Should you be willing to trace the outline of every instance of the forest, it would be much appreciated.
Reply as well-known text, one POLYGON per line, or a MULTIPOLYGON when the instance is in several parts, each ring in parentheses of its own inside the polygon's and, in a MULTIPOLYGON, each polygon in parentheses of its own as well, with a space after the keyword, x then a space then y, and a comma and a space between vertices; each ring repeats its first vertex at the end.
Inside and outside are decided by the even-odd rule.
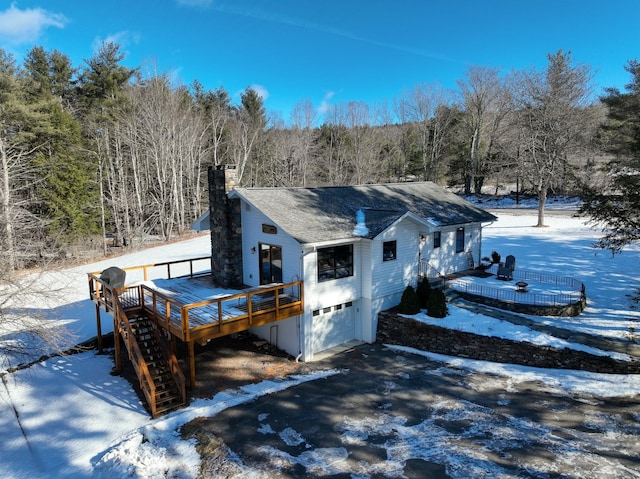
POLYGON ((299 101, 285 120, 280 113, 267 111, 259 94, 248 86, 235 104, 223 85, 210 91, 197 81, 190 85, 174 85, 170 74, 123 66, 124 54, 116 43, 104 43, 83 65, 73 66, 65 53, 33 47, 19 66, 9 53, 0 48, 0 239, 3 274, 55 261, 108 253, 109 248, 141 245, 150 237, 168 241, 185 233, 208 206, 206 171, 211 166, 232 165, 237 169, 240 186, 299 187, 430 180, 465 194, 515 191, 536 195, 540 200, 539 225, 544 225, 544 203, 548 194, 583 195, 587 212, 607 218, 612 204, 601 194, 624 191, 624 186, 611 181, 613 171, 635 171, 636 165, 622 160, 637 159, 640 70, 635 59, 624 66, 633 77, 626 93, 610 88, 599 98, 594 91, 592 67, 574 62, 570 52, 559 51, 548 55, 546 67, 505 73, 490 66, 469 66, 453 92, 433 83, 418 84, 394 98, 372 106, 359 101, 334 104, 320 113, 307 98, 299 101))

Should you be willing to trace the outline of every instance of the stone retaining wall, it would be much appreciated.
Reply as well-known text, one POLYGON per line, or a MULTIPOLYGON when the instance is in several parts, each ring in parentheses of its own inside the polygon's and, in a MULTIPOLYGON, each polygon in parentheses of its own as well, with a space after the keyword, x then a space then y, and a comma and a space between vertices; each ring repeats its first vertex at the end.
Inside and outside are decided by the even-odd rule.
MULTIPOLYGON (((466 358, 546 368, 582 370, 601 373, 632 374, 640 374, 640 360, 632 362, 618 361, 608 357, 589 354, 585 352, 569 349, 559 349, 457 331, 418 322, 413 319, 402 317, 391 310, 379 313, 377 341, 381 343, 406 346, 441 354, 466 358)), ((447 319, 442 318, 444 325, 447 319)))
POLYGON ((571 317, 579 315, 586 307, 586 297, 583 293, 582 298, 579 302, 567 305, 547 306, 536 305, 524 303, 514 303, 463 292, 458 290, 454 290, 459 296, 467 300, 509 311, 525 314, 540 316, 548 316, 571 317))

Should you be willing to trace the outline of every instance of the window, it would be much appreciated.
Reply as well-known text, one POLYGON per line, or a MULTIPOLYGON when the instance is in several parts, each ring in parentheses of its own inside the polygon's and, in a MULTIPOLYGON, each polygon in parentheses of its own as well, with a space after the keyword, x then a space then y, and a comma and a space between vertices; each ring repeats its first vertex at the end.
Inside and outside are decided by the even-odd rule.
POLYGON ((328 281, 329 280, 343 278, 353 275, 353 244, 318 249, 317 254, 318 278, 318 282, 328 281))
POLYGON ((394 241, 383 242, 383 261, 388 261, 397 259, 396 258, 396 241, 394 240, 394 241))
POLYGON ((441 233, 440 231, 436 231, 435 233, 434 231, 433 244, 433 249, 440 248, 441 244, 441 233))
POLYGON ((282 248, 278 246, 261 243, 259 243, 260 253, 260 284, 282 283, 283 278, 282 271, 282 248))
POLYGON ((463 227, 461 227, 456 230, 456 253, 459 253, 464 251, 465 245, 464 235, 465 231, 463 227))

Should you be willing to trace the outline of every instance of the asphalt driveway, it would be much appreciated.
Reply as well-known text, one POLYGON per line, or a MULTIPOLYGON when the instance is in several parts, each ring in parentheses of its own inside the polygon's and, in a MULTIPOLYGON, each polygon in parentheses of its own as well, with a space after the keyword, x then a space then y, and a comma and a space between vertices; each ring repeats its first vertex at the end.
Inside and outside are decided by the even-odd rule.
MULTIPOLYGON (((640 402, 626 398, 607 399, 569 393, 561 388, 536 382, 514 381, 507 377, 475 373, 443 365, 418 355, 400 352, 378 344, 361 346, 312 365, 322 369, 334 368, 340 372, 327 378, 309 382, 224 411, 200 424, 203 428, 224 442, 237 462, 234 472, 259 477, 328 477, 361 478, 369 477, 448 478, 491 477, 640 478, 640 402)), ((219 468, 217 477, 235 477, 230 471, 226 476, 219 468)))

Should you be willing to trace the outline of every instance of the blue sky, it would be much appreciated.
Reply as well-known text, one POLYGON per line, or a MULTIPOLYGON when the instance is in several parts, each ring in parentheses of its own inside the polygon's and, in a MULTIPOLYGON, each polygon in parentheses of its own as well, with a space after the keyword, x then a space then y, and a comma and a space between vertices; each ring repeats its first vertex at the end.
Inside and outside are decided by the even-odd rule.
POLYGON ((176 81, 188 84, 197 78, 208 90, 222 86, 237 99, 240 91, 251 85, 263 95, 267 110, 279 111, 286 120, 294 103, 308 99, 320 111, 325 105, 356 100, 370 104, 392 100, 419 83, 436 83, 453 90, 469 65, 492 66, 506 71, 545 66, 548 53, 569 49, 577 62, 589 64, 596 71, 595 82, 597 89, 612 86, 623 88, 630 78, 623 67, 629 59, 640 58, 640 36, 638 30, 640 3, 636 0, 403 0, 19 0, 12 2, 0 0, 0 46, 20 60, 35 45, 50 51, 56 49, 69 56, 75 67, 90 57, 102 40, 120 43, 128 66, 144 65, 143 71, 171 72, 176 81))

